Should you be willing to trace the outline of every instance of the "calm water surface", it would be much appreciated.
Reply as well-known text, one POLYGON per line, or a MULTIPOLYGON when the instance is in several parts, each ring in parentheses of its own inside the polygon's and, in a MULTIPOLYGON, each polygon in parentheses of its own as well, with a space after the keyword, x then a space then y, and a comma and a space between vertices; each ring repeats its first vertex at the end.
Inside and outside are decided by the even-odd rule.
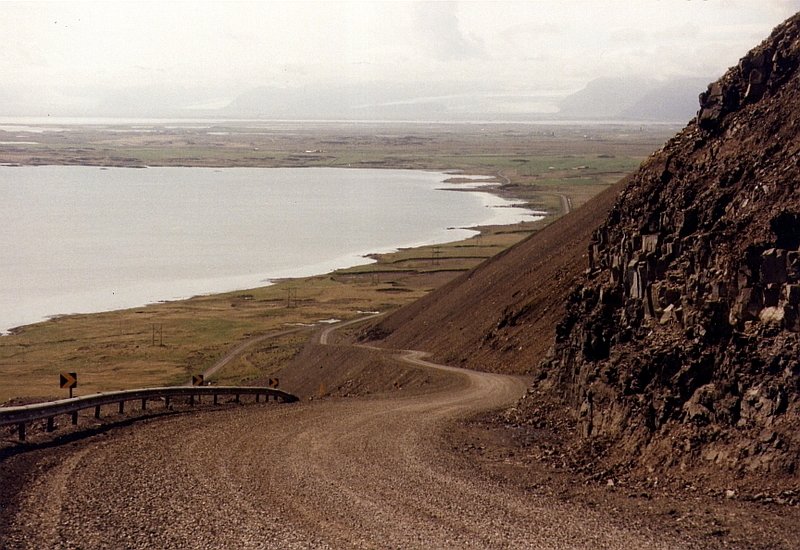
POLYGON ((51 166, 47 167, 0 167, 0 331, 60 314, 105 311, 195 295, 248 288, 266 284, 272 278, 310 275, 365 262, 363 255, 408 246, 450 241, 466 237, 470 232, 461 228, 475 225, 511 223, 530 218, 532 213, 486 193, 442 191, 444 173, 395 170, 208 168, 154 168, 142 169, 51 166))

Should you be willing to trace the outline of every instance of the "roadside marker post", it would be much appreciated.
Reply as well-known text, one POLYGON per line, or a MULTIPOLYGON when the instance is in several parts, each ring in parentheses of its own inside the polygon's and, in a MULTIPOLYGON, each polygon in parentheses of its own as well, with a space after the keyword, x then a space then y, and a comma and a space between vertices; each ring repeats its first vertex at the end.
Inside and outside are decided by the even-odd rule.
MULTIPOLYGON (((193 375, 192 380, 192 386, 204 386, 204 374, 196 374, 198 375, 193 375)), ((193 406, 194 404, 194 395, 190 395, 190 405, 193 406)), ((198 394, 198 401, 199 403, 202 397, 198 394)))
POLYGON ((69 388, 69 397, 72 398, 73 396, 73 388, 77 387, 77 373, 73 372, 69 373, 62 372, 60 375, 60 388, 65 389, 69 388))

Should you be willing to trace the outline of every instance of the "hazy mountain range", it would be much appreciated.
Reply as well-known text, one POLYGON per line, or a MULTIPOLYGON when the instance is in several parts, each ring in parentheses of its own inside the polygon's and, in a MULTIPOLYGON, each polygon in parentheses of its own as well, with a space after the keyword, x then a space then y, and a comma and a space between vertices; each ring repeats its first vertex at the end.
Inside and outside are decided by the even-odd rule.
POLYGON ((662 82, 654 79, 601 78, 590 82, 584 89, 562 98, 554 94, 513 94, 495 93, 478 85, 466 86, 460 91, 451 86, 435 85, 421 88, 416 85, 385 87, 379 85, 322 89, 299 89, 257 88, 240 95, 221 111, 227 115, 241 117, 274 118, 424 120, 546 120, 550 119, 581 120, 636 120, 666 122, 686 122, 694 116, 698 107, 698 96, 711 79, 687 78, 662 82))
POLYGON ((673 122, 686 122, 698 111, 698 94, 705 90, 710 79, 702 78, 685 78, 661 82, 654 79, 632 78, 601 78, 592 81, 583 89, 563 99, 560 103, 559 117, 570 119, 631 119, 673 122))
POLYGON ((683 123, 693 117, 697 110, 699 94, 711 79, 701 78, 686 78, 664 81, 642 78, 601 78, 589 82, 583 89, 568 95, 562 92, 498 92, 485 83, 376 83, 328 86, 311 86, 291 88, 257 87, 238 94, 225 94, 211 90, 190 90, 177 87, 152 87, 127 88, 95 95, 83 90, 33 103, 23 95, 0 90, 5 116, 49 116, 153 118, 240 118, 332 120, 509 121, 544 120, 632 120, 683 123))

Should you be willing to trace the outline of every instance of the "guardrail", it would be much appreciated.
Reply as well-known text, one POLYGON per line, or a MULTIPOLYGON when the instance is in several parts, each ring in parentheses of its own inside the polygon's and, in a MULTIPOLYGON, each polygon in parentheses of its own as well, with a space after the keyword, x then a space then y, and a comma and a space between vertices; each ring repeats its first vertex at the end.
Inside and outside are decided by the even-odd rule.
POLYGON ((213 396, 213 404, 217 404, 219 395, 235 395, 235 401, 239 403, 241 395, 254 395, 257 403, 263 395, 268 402, 271 396, 276 401, 285 403, 299 401, 296 396, 273 388, 261 387, 217 386, 180 386, 170 387, 139 389, 103 393, 23 406, 9 407, 0 407, 0 427, 17 424, 20 441, 24 441, 26 436, 26 424, 40 420, 47 420, 47 432, 55 430, 54 417, 67 414, 71 415, 73 425, 77 424, 79 411, 94 408, 94 418, 100 418, 102 405, 118 404, 118 410, 120 414, 124 413, 125 403, 130 401, 141 400, 141 409, 146 410, 148 401, 163 400, 165 408, 169 408, 171 399, 185 397, 189 399, 189 405, 194 405, 196 397, 199 403, 203 395, 213 396))

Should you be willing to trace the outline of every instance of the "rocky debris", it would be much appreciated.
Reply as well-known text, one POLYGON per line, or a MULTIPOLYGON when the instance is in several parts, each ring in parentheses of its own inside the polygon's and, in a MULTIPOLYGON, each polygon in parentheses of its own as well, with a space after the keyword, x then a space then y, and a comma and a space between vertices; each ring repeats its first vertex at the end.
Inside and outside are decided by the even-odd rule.
MULTIPOLYGON (((765 475, 797 479, 800 463, 800 265, 800 74, 800 13, 775 29, 770 38, 752 51, 702 94, 697 118, 644 163, 592 238, 588 251, 588 268, 567 299, 566 314, 557 327, 555 345, 538 368, 535 390, 560 396, 573 413, 581 438, 606 442, 605 463, 652 470, 682 470, 702 464, 743 477, 765 475)), ((521 404, 518 417, 523 419, 529 410, 521 404)))

